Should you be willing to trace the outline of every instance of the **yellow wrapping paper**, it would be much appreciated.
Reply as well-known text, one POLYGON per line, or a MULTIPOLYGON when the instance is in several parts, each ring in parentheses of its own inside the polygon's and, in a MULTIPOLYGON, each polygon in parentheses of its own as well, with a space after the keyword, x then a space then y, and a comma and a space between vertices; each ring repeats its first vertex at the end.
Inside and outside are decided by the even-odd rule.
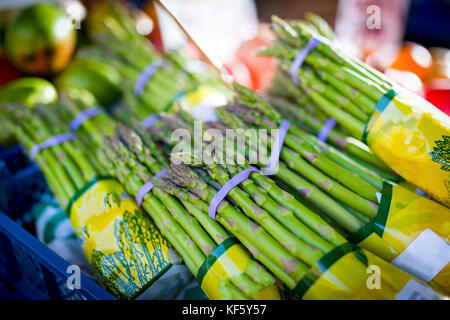
POLYGON ((67 211, 76 234, 84 243, 83 249, 89 262, 98 275, 104 287, 121 299, 130 299, 136 296, 149 286, 168 270, 172 266, 169 257, 173 252, 166 240, 162 237, 152 221, 142 211, 116 180, 106 177, 100 177, 92 180, 71 199, 67 211))
POLYGON ((450 208, 450 118, 431 104, 414 94, 402 89, 395 89, 396 95, 392 91, 387 93, 377 105, 367 125, 367 142, 372 151, 378 156, 390 167, 411 183, 423 190, 426 194, 450 208))
MULTIPOLYGON (((234 238, 230 238, 223 241, 207 258, 200 268, 197 274, 197 279, 206 295, 212 300, 229 299, 221 289, 227 281, 233 277, 237 277, 243 274, 251 258, 247 251, 234 238)), ((255 293, 252 298, 260 300, 280 300, 280 295, 275 284, 263 289, 255 293)))
MULTIPOLYGON (((419 235, 427 229, 431 230, 445 242, 448 244, 448 237, 450 234, 450 210, 436 202, 419 195, 412 191, 400 185, 393 185, 386 182, 383 187, 382 195, 378 213, 375 218, 359 230, 350 236, 348 240, 390 262, 396 258, 408 248, 419 235)), ((450 264, 447 264, 429 283, 438 290, 445 293, 450 293, 450 264)))
POLYGON ((181 109, 190 113, 195 118, 206 121, 215 120, 214 112, 212 110, 214 107, 221 106, 227 103, 227 98, 225 94, 208 85, 202 84, 191 89, 178 93, 164 109, 165 112, 175 111, 181 109))
MULTIPOLYGON (((411 281, 416 282, 420 286, 419 294, 435 299, 441 297, 429 287, 371 253, 355 246, 349 243, 346 243, 334 249, 319 260, 300 281, 294 290, 302 299, 309 300, 391 300, 399 298, 404 298, 405 294, 404 289, 411 281)), ((417 297, 416 295, 409 298, 417 297)))

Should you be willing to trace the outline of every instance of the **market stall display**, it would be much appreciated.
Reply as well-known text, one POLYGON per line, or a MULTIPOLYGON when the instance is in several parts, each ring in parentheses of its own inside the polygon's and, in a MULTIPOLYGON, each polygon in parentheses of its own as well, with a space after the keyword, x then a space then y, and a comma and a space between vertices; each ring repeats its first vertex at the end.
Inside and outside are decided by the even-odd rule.
POLYGON ((395 85, 382 74, 353 58, 342 54, 334 44, 301 23, 288 23, 274 16, 274 31, 279 39, 275 45, 260 53, 276 56, 282 60, 282 68, 291 74, 292 79, 321 110, 341 124, 354 138, 367 142, 372 151, 399 174, 438 201, 448 206, 450 204, 449 191, 448 163, 446 159, 446 143, 450 130, 449 117, 435 107, 418 96, 395 85), (417 165, 421 165, 421 170, 416 170, 417 165), (300 65, 305 62, 303 69, 300 65))
MULTIPOLYGON (((14 12, 5 28, 5 56, 26 76, 0 87, 0 141, 5 147, 18 142, 37 175, 22 187, 47 184, 54 196, 37 194, 24 204, 28 209, 15 212, 12 199, 19 183, 0 160, 0 190, 6 190, 0 198, 0 242, 25 245, 25 255, 38 260, 36 276, 46 290, 34 292, 35 296, 67 298, 112 298, 132 300, 182 297, 186 283, 194 280, 205 299, 218 300, 370 300, 447 299, 450 294, 450 208, 450 168, 448 159, 450 118, 426 100, 436 79, 446 81, 444 49, 430 49, 430 64, 423 68, 413 53, 420 45, 406 44, 389 70, 380 71, 344 52, 332 28, 320 16, 308 12, 303 20, 287 21, 273 15, 270 37, 249 42, 235 54, 257 69, 267 67, 264 78, 251 80, 259 93, 231 79, 194 43, 204 61, 188 57, 182 48, 163 53, 161 39, 154 45, 145 36, 165 20, 149 25, 153 19, 127 2, 105 1, 90 3, 80 32, 68 24, 74 17, 70 5, 36 4, 14 12), (83 279, 90 278, 87 288, 74 295, 66 294, 61 269, 67 263, 82 265, 83 279), (407 72, 421 85, 414 91, 405 77, 407 72), (265 45, 255 52, 262 60, 251 60, 255 42, 265 45), (369 280, 375 265, 376 282, 369 280), (144 19, 147 33, 142 31, 144 19)), ((0 248, 0 258, 19 254, 15 245, 0 248)), ((1 277, 13 277, 9 263, 1 277)))

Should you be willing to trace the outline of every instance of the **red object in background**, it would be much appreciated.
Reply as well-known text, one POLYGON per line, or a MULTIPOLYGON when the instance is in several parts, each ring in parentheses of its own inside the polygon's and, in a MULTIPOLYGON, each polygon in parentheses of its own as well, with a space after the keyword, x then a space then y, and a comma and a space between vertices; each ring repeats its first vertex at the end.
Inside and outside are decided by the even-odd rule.
POLYGON ((254 86, 251 73, 250 72, 248 66, 238 59, 236 59, 229 63, 225 64, 224 63, 224 68, 233 76, 233 80, 240 84, 249 88, 253 90, 254 86))
POLYGON ((1 69, 0 76, 0 86, 2 86, 11 81, 15 79, 18 79, 21 75, 21 73, 7 60, 3 58, 0 58, 0 71, 1 69))
MULTIPOLYGON (((254 39, 243 42, 232 58, 228 61, 224 62, 223 66, 229 74, 233 76, 234 81, 249 88, 257 91, 261 91, 269 87, 275 70, 275 59, 271 57, 261 57, 256 55, 256 51, 262 47, 270 46, 270 41, 273 37, 269 24, 259 24, 258 34, 254 39)), ((188 42, 183 48, 183 54, 192 59, 201 59, 201 55, 198 49, 192 43, 188 42)))
MULTIPOLYGON (((253 88, 254 84, 253 83, 252 77, 250 72, 248 66, 239 59, 235 57, 233 60, 223 65, 223 67, 229 74, 233 76, 233 80, 240 84, 245 86, 249 88, 253 88)), ((189 42, 183 47, 182 51, 184 55, 191 59, 197 59, 202 60, 200 52, 195 45, 189 42)))
POLYGON ((436 79, 431 82, 427 88, 426 93, 426 100, 427 100, 438 108, 445 113, 450 116, 450 79, 436 79))
POLYGON ((155 1, 150 1, 145 4, 144 5, 142 9, 150 18, 153 21, 154 25, 152 32, 146 37, 152 42, 155 47, 159 52, 163 52, 164 50, 164 45, 160 28, 158 16, 154 2, 155 1))
POLYGON ((390 68, 403 71, 409 71, 415 74, 423 81, 425 80, 432 71, 433 61, 432 57, 429 51, 424 47, 416 43, 410 42, 405 42, 402 46, 398 53, 398 55, 396 59, 390 67, 390 68))
POLYGON ((270 46, 270 41, 273 37, 269 24, 259 24, 257 36, 254 39, 243 42, 237 51, 233 62, 227 64, 230 69, 235 69, 231 72, 239 72, 238 76, 232 73, 235 77, 235 80, 240 83, 238 78, 245 82, 240 84, 246 85, 245 83, 251 83, 250 88, 257 91, 261 91, 269 87, 275 70, 275 59, 272 57, 267 57, 257 56, 256 53, 260 48, 270 46), (250 80, 246 79, 245 73, 242 67, 232 67, 234 63, 244 64, 249 72, 250 80))
POLYGON ((244 42, 239 49, 236 55, 243 63, 247 66, 250 73, 253 84, 252 89, 259 91, 264 89, 270 86, 272 77, 274 73, 275 67, 275 59, 271 57, 266 57, 256 56, 255 53, 259 48, 270 45, 268 42, 260 38, 255 38, 255 39, 244 42))

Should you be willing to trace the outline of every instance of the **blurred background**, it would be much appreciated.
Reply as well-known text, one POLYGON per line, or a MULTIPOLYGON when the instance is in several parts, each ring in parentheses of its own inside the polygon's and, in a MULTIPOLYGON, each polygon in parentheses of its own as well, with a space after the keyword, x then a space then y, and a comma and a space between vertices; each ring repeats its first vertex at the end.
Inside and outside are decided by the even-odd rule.
MULTIPOLYGON (((202 50, 216 63, 223 66, 238 82, 256 90, 264 90, 270 83, 275 63, 270 58, 253 56, 255 49, 269 44, 271 37, 269 26, 272 14, 282 18, 299 19, 307 12, 313 12, 323 17, 334 29, 343 49, 386 73, 405 87, 421 95, 446 112, 449 113, 450 35, 450 0, 281 0, 164 0, 164 4, 172 11, 202 50)), ((140 33, 146 36, 161 50, 169 50, 181 47, 188 56, 202 58, 195 46, 187 40, 183 33, 169 15, 154 4, 153 0, 128 0, 137 9, 136 25, 140 33)), ((56 0, 70 13, 82 22, 90 8, 98 1, 56 0)), ((3 27, 14 15, 15 9, 40 1, 32 0, 1 0, 0 5, 0 20, 3 27)), ((21 72, 12 67, 4 57, 0 62, 1 69, 0 84, 20 76, 21 72)), ((82 23, 78 33, 83 34, 82 23)))

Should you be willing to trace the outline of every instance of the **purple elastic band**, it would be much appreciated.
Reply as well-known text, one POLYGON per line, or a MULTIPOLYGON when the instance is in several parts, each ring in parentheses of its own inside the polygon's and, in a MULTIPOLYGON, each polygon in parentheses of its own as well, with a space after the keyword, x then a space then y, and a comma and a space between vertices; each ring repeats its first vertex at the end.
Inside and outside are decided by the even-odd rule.
POLYGON ((138 96, 140 96, 144 90, 146 84, 150 79, 156 71, 164 65, 164 61, 157 61, 148 65, 140 74, 135 84, 134 91, 134 93, 138 96))
POLYGON ((337 122, 334 118, 331 117, 327 119, 327 120, 322 127, 317 137, 319 141, 325 142, 328 138, 329 135, 334 128, 336 126, 337 122))
MULTIPOLYGON (((140 207, 145 196, 147 194, 153 189, 154 185, 149 181, 147 181, 138 191, 135 198, 138 205, 140 207)), ((164 169, 162 170, 154 176, 154 177, 158 178, 166 174, 166 172, 164 169)))
POLYGON ((42 143, 33 146, 30 151, 30 156, 33 160, 34 159, 38 153, 42 150, 53 146, 59 144, 63 143, 70 140, 74 140, 76 138, 76 134, 72 132, 68 133, 65 133, 58 135, 53 136, 49 138, 42 143))
POLYGON ((210 203, 209 210, 209 216, 215 220, 217 208, 219 204, 223 201, 230 191, 238 185, 243 181, 247 179, 252 172, 259 172, 265 175, 274 175, 277 165, 279 161, 279 158, 286 134, 291 124, 290 120, 282 120, 280 125, 278 131, 274 144, 272 148, 270 157, 266 167, 261 171, 253 167, 242 171, 233 177, 225 184, 222 187, 213 198, 210 203))
POLYGON ((87 120, 97 115, 101 112, 102 109, 98 106, 94 106, 94 107, 87 109, 84 110, 77 114, 70 124, 70 129, 71 131, 75 131, 87 120))
POLYGON ((321 41, 315 38, 311 38, 308 43, 306 47, 298 52, 289 70, 290 75, 292 80, 298 85, 299 84, 298 73, 298 72, 302 65, 305 59, 311 50, 315 48, 320 42, 321 41))
POLYGON ((232 189, 234 188, 246 179, 247 179, 252 172, 261 172, 257 169, 253 167, 242 171, 236 175, 232 178, 225 184, 222 187, 213 198, 210 203, 209 210, 209 216, 215 220, 216 212, 218 206, 232 189))
POLYGON ((151 114, 151 115, 145 118, 141 123, 141 127, 145 130, 147 130, 153 126, 159 119, 159 115, 157 114, 151 114))
POLYGON ((275 173, 277 165, 279 161, 280 154, 282 149, 287 132, 291 124, 290 120, 282 120, 277 133, 274 144, 273 144, 271 152, 270 157, 266 166, 263 170, 264 175, 272 175, 275 173))

